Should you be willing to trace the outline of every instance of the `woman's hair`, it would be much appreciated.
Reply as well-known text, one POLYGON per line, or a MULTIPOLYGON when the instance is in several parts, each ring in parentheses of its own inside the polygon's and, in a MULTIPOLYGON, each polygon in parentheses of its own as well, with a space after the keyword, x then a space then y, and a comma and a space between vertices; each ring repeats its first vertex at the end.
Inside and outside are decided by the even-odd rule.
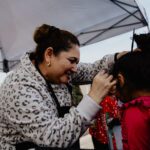
POLYGON ((137 45, 137 47, 143 51, 148 52, 150 52, 150 33, 144 33, 146 34, 141 34, 137 35, 139 34, 134 34, 134 37, 133 37, 137 45))
POLYGON ((55 55, 59 54, 62 51, 67 51, 71 48, 73 44, 80 46, 79 39, 78 41, 77 37, 68 31, 62 30, 53 26, 47 25, 48 24, 43 24, 35 30, 34 37, 33 36, 35 43, 36 41, 37 45, 34 53, 32 54, 34 58, 37 62, 37 63, 41 63, 42 62, 44 58, 44 54, 45 50, 49 47, 52 47, 54 51, 53 51, 55 55))
POLYGON ((120 73, 124 76, 125 80, 126 87, 127 87, 130 92, 131 95, 132 93, 133 92, 139 90, 146 90, 150 91, 150 53, 141 52, 139 51, 135 51, 137 52, 132 52, 128 53, 120 58, 121 59, 118 59, 114 65, 114 67, 112 73, 116 79, 118 77, 116 76, 120 73))

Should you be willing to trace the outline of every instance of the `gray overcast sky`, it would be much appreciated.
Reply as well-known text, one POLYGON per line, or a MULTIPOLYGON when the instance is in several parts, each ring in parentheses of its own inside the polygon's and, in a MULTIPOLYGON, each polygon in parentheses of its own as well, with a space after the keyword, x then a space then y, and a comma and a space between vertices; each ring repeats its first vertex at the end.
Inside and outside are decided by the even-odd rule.
MULTIPOLYGON (((87 46, 80 48, 81 56, 81 57, 80 61, 85 62, 92 62, 96 60, 101 58, 102 57, 107 54, 109 54, 120 51, 126 50, 130 50, 131 48, 131 46, 132 40, 131 40, 133 32, 130 32, 123 34, 106 40, 87 46)), ((147 15, 149 22, 150 20, 150 0, 139 0, 140 2, 146 10, 147 15)), ((144 28, 138 29, 134 32, 138 34, 143 33, 147 33, 148 31, 148 30, 145 26, 144 28)), ((135 43, 134 46, 136 46, 135 43)))

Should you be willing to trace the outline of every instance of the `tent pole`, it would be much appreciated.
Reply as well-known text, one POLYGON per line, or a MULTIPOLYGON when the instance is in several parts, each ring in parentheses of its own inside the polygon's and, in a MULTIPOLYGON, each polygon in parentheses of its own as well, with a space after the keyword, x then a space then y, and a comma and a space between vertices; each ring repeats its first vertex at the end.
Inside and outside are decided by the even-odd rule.
POLYGON ((3 72, 9 72, 9 68, 8 61, 5 57, 2 47, 1 42, 0 43, 0 48, 2 61, 3 70, 2 68, 3 72))
POLYGON ((3 72, 7 72, 5 73, 9 72, 8 60, 7 59, 3 59, 3 72))
POLYGON ((134 40, 135 28, 133 30, 133 34, 132 37, 133 35, 132 39, 131 50, 131 52, 133 52, 134 42, 134 40))

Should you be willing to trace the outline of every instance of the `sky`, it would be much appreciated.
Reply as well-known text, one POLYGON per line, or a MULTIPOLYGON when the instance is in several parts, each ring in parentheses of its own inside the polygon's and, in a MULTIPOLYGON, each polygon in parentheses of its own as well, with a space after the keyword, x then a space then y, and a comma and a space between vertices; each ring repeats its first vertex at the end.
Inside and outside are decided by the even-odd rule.
MULTIPOLYGON (((113 54, 114 52, 118 52, 126 50, 130 50, 131 49, 132 37, 133 32, 129 32, 124 34, 123 34, 106 40, 83 47, 80 48, 81 55, 80 56, 80 61, 85 62, 94 62, 94 61, 99 59, 103 57, 104 55, 109 54, 113 54)), ((150 0, 139 0, 141 4, 142 4, 146 11, 149 22, 150 20, 150 0)), ((144 28, 134 30, 136 31, 134 32, 138 34, 143 33, 147 33, 148 31, 148 30, 145 26, 144 28)), ((134 47, 136 46, 134 43, 134 47)))

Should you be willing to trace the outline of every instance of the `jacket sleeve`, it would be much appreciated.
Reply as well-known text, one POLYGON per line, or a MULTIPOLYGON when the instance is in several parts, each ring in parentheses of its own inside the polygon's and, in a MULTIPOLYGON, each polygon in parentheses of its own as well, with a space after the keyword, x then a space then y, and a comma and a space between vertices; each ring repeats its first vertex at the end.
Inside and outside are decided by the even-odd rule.
POLYGON ((108 55, 104 56, 101 60, 96 61, 93 63, 79 63, 78 66, 77 73, 74 74, 72 78, 72 82, 75 84, 79 83, 80 84, 84 84, 93 82, 92 81, 92 80, 97 73, 101 70, 107 70, 105 71, 110 72, 113 66, 114 62, 114 54, 110 55, 108 55))

